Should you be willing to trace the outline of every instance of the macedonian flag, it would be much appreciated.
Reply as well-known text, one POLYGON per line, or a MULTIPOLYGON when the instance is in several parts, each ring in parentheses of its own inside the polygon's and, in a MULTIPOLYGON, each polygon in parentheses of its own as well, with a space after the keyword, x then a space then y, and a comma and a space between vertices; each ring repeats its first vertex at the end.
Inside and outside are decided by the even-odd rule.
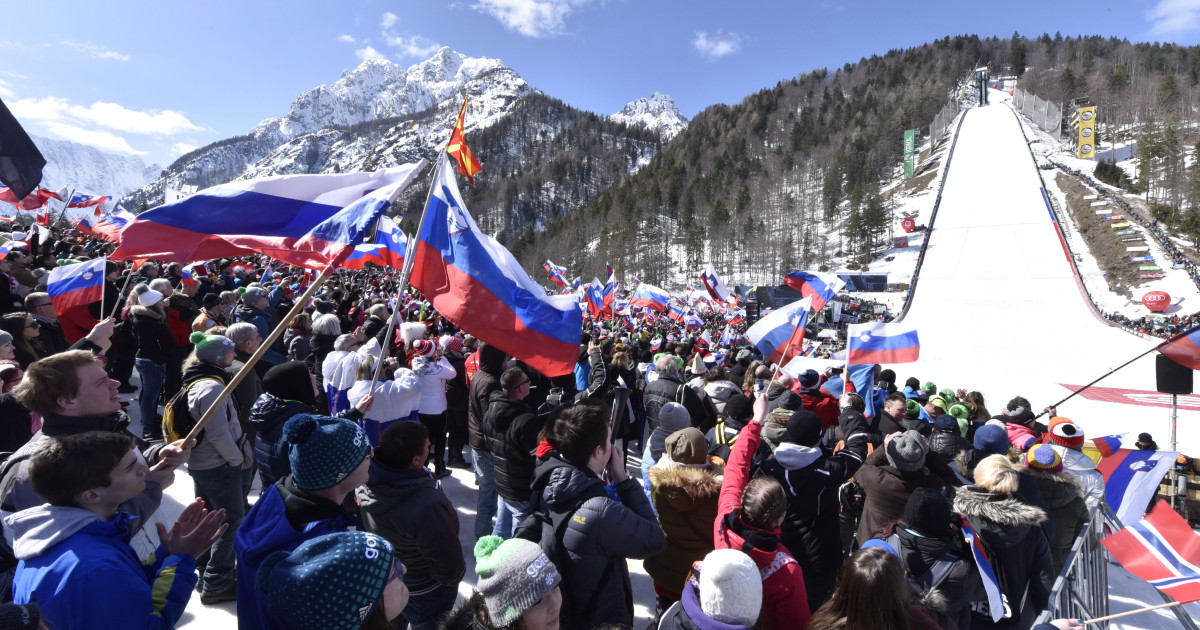
POLYGON ((446 150, 456 160, 458 167, 458 172, 467 177, 469 181, 473 186, 473 175, 481 171, 481 166, 465 142, 464 122, 467 103, 465 98, 446 150))

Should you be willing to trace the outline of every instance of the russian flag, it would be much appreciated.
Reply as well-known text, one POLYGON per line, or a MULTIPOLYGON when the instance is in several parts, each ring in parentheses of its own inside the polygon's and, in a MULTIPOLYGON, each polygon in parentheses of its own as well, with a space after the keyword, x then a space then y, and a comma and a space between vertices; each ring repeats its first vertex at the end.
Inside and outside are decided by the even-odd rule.
POLYGON ((1105 538, 1101 542, 1122 566, 1178 602, 1187 603, 1200 600, 1200 539, 1184 519, 1164 501, 1158 501, 1145 518, 1105 538))
POLYGON ((480 232, 462 201, 455 178, 455 168, 443 151, 436 169, 429 203, 416 247, 412 284, 424 294, 438 312, 463 330, 523 361, 547 376, 558 376, 572 373, 577 359, 582 327, 582 316, 572 296, 550 296, 527 275, 511 253, 492 238, 480 232))
POLYGON ((181 286, 195 286, 199 285, 199 281, 194 278, 190 270, 186 268, 183 268, 181 274, 181 286))
POLYGON ((747 338, 756 346, 768 361, 782 365, 801 352, 805 328, 811 303, 809 297, 773 311, 754 324, 746 333, 747 338))
POLYGON ((1143 515, 1142 511, 1157 492, 1162 479, 1169 471, 1179 454, 1178 452, 1121 449, 1111 456, 1102 458, 1096 467, 1105 480, 1105 498, 1123 524, 1138 521, 1143 515))
POLYGON ((236 256, 255 251, 299 267, 320 268, 341 262, 425 164, 423 160, 418 163, 366 173, 276 176, 222 184, 143 213, 125 227, 115 257, 128 259, 144 257, 183 262, 236 256))
POLYGON ((61 313, 73 307, 85 305, 102 300, 107 258, 101 257, 88 262, 54 268, 49 275, 47 289, 55 311, 61 313))
POLYGON ((92 233, 97 237, 113 243, 119 243, 121 233, 130 223, 136 219, 135 215, 127 211, 118 209, 117 211, 100 217, 92 227, 92 233))
POLYGON ((347 269, 354 270, 362 269, 368 261, 383 267, 390 267, 396 269, 402 269, 404 265, 404 259, 407 246, 407 240, 391 218, 381 215, 373 243, 357 245, 341 266, 347 269))
POLYGON ((787 274, 784 279, 785 284, 801 292, 803 297, 812 297, 813 311, 818 313, 841 289, 845 283, 835 276, 799 271, 794 271, 787 274))
POLYGON ((901 323, 887 323, 872 322, 868 323, 849 325, 847 329, 847 353, 846 360, 848 364, 886 364, 909 363, 918 361, 920 346, 916 329, 910 325, 901 323))
POLYGON ((701 273, 701 279, 709 295, 715 300, 722 302, 733 302, 732 293, 718 275, 711 261, 706 264, 705 270, 701 273))
POLYGON ((1168 357, 1179 364, 1195 370, 1200 370, 1200 325, 1177 335, 1163 344, 1158 348, 1160 353, 1168 357))
POLYGON ((638 307, 645 308, 664 313, 668 310, 669 296, 667 292, 655 286, 644 283, 640 283, 631 298, 631 305, 638 307))
POLYGON ((1122 442, 1118 434, 1113 436, 1105 436, 1092 439, 1093 444, 1099 452, 1102 458, 1109 457, 1117 453, 1121 448, 1122 442))
POLYGON ((586 302, 587 310, 591 318, 596 319, 600 318, 604 310, 603 299, 601 294, 602 290, 599 285, 598 280, 594 279, 584 290, 584 295, 586 302))
POLYGON ((970 522, 965 516, 959 515, 961 519, 961 529, 964 540, 970 548, 988 599, 988 612, 995 623, 1004 616, 1005 605, 997 576, 979 538, 970 522))

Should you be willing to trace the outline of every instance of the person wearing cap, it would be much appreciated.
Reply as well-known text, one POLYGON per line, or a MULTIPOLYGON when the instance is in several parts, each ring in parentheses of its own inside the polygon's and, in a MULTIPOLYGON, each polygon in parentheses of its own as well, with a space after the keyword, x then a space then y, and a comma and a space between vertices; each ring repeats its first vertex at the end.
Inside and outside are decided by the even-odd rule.
MULTIPOLYGON (((780 372, 775 379, 769 382, 766 389, 766 394, 770 404, 770 410, 781 409, 793 411, 803 408, 803 401, 799 394, 791 390, 794 383, 793 379, 788 374, 780 372)), ((770 378, 770 371, 764 365, 758 369, 767 373, 764 379, 770 378)))
POLYGON ((458 336, 442 335, 437 342, 442 349, 443 355, 455 370, 455 377, 447 381, 446 396, 447 403, 446 420, 448 435, 448 445, 447 466, 452 468, 471 469, 463 454, 468 438, 468 412, 469 390, 466 377, 464 342, 458 336))
POLYGON ((837 452, 822 447, 821 420, 815 413, 805 410, 794 411, 788 419, 784 440, 762 467, 763 474, 778 480, 787 493, 787 506, 780 540, 801 565, 809 610, 816 610, 832 592, 835 578, 843 556, 838 489, 857 472, 866 457, 873 433, 861 413, 848 408, 839 427, 841 447, 837 452))
POLYGON ((137 294, 136 304, 131 307, 129 320, 137 347, 135 366, 141 381, 141 389, 139 395, 139 407, 143 438, 148 440, 161 439, 162 434, 158 409, 158 397, 165 383, 167 365, 176 349, 175 343, 167 323, 164 295, 160 292, 148 288, 137 294))
POLYGON ((675 432, 693 425, 687 409, 682 405, 672 402, 664 404, 658 415, 658 426, 650 433, 641 459, 642 467, 642 483, 648 499, 651 491, 649 471, 665 454, 666 438, 675 432))
MULTIPOLYGON (((717 456, 723 462, 728 460, 731 448, 741 431, 753 415, 753 406, 750 398, 743 394, 738 394, 733 396, 726 402, 724 411, 715 426, 704 436, 709 446, 708 450, 709 454, 717 456)), ((755 466, 760 465, 770 453, 769 447, 760 447, 759 451, 755 456, 755 466)))
POLYGON ((840 412, 838 399, 821 390, 821 386, 832 373, 832 368, 828 368, 824 374, 819 374, 813 369, 806 370, 800 374, 795 386, 801 398, 803 409, 813 412, 820 418, 823 431, 836 426, 840 412))
POLYGON ((1138 435, 1136 446, 1138 450, 1160 450, 1150 433, 1143 432, 1138 435))
POLYGON ((23 310, 22 298, 18 290, 18 283, 10 274, 13 270, 12 251, 10 253, 0 258, 0 315, 17 312, 23 310))
POLYGON ((301 414, 291 418, 284 427, 283 434, 290 448, 287 456, 291 473, 272 486, 267 488, 245 517, 235 536, 235 552, 237 564, 237 606, 239 629, 244 630, 285 629, 268 611, 268 599, 255 588, 255 577, 264 560, 275 551, 291 551, 304 542, 328 533, 363 529, 358 519, 343 507, 351 493, 369 478, 370 445, 364 432, 350 420, 312 414, 301 414))
POLYGON ((278 551, 265 558, 259 571, 254 577, 256 594, 262 597, 272 627, 299 630, 318 628, 325 630, 372 630, 390 628, 389 621, 398 620, 411 601, 404 566, 394 557, 392 545, 379 535, 358 531, 329 533, 304 542, 291 551, 278 551))
POLYGON ((51 299, 48 293, 42 292, 32 292, 26 296, 24 303, 26 312, 39 324, 36 340, 43 350, 46 356, 65 351, 70 345, 63 333, 60 325, 51 299))
MULTIPOLYGON (((234 536, 245 514, 245 502, 254 470, 253 446, 243 434, 233 399, 229 397, 222 402, 198 436, 187 468, 198 493, 212 510, 223 509, 228 529, 213 546, 201 578, 201 602, 207 605, 235 599, 234 572, 234 536)), ((231 378, 227 370, 234 362, 235 344, 226 337, 193 332, 190 340, 195 348, 183 376, 187 407, 192 418, 198 420, 212 407, 231 378)))
MULTIPOLYGON (((764 629, 806 627, 811 613, 803 570, 787 546, 781 542, 781 528, 787 516, 788 498, 783 485, 771 474, 751 478, 751 460, 760 443, 763 424, 769 414, 767 397, 759 395, 754 402, 754 415, 743 429, 733 446, 724 473, 718 501, 718 516, 713 525, 714 545, 715 549, 739 549, 749 555, 759 569, 762 582, 763 600, 760 623, 764 629)), ((804 436, 793 435, 791 439, 803 439, 818 443, 820 438, 820 422, 812 412, 797 411, 807 419, 804 436)), ((790 433, 802 430, 789 422, 790 433)))
POLYGON ((444 460, 446 440, 446 410, 447 406, 446 383, 458 374, 447 359, 443 357, 441 348, 435 340, 425 339, 417 339, 412 342, 412 370, 421 382, 421 396, 418 411, 419 421, 429 429, 435 473, 439 478, 449 475, 444 460))
POLYGON ((1104 478, 1096 468, 1095 464, 1081 449, 1086 437, 1081 426, 1069 419, 1055 415, 1054 408, 1050 408, 1050 416, 1049 427, 1045 434, 1045 443, 1050 444, 1062 459, 1064 470, 1075 476, 1083 489, 1085 499, 1090 509, 1098 504, 1104 497, 1104 478))
POLYGON ((926 488, 916 488, 906 503, 902 519, 888 525, 864 547, 881 540, 893 549, 902 562, 918 605, 929 615, 946 627, 969 628, 971 620, 971 602, 984 598, 986 594, 974 560, 963 542, 961 530, 950 500, 942 494, 926 488))
MULTIPOLYGON (((498 497, 496 523, 491 534, 504 538, 510 537, 517 526, 530 511, 531 492, 530 487, 536 462, 534 454, 543 423, 525 401, 529 393, 531 380, 521 367, 511 367, 503 372, 500 380, 501 388, 491 393, 489 403, 481 427, 488 441, 488 448, 493 460, 495 485, 498 497)), ((444 469, 434 474, 441 475, 444 469)))
MULTIPOLYGON (((948 413, 950 406, 946 399, 936 393, 928 397, 922 408, 923 413, 920 419, 924 422, 930 422, 939 415, 948 413)), ((910 427, 910 430, 915 429, 915 427, 910 427)), ((926 432, 922 434, 928 435, 926 432)))
MULTIPOLYGON (((263 340, 267 339, 277 322, 268 310, 270 302, 267 292, 260 286, 253 286, 246 289, 242 296, 241 303, 234 312, 235 321, 252 323, 258 330, 263 340)), ((287 357, 275 347, 269 348, 260 360, 269 365, 276 365, 288 361, 287 357)), ((275 345, 280 345, 278 340, 275 345)))
POLYGON ((1024 473, 1036 481, 1052 524, 1048 534, 1055 574, 1060 573, 1077 535, 1088 518, 1088 511, 1081 486, 1075 477, 1064 471, 1061 458, 1051 445, 1042 444, 1029 449, 1024 458, 1024 473))
POLYGON ((654 581, 660 612, 679 600, 691 565, 713 549, 713 540, 707 525, 715 521, 724 463, 711 462, 704 436, 695 427, 687 427, 668 436, 664 456, 649 471, 651 497, 667 540, 667 548, 644 562, 644 568, 654 581))
POLYGON ((723 549, 710 552, 694 565, 685 581, 680 601, 675 602, 663 615, 657 626, 660 630, 690 630, 694 628, 719 628, 723 630, 749 630, 756 625, 762 606, 762 583, 758 569, 751 558, 741 551, 732 549, 723 549))
POLYGON ((218 325, 222 325, 223 319, 222 301, 219 295, 214 293, 210 293, 205 295, 202 301, 202 308, 199 314, 192 323, 192 330, 198 332, 206 332, 211 328, 218 325))
POLYGON ((465 573, 465 564, 459 539, 459 520, 454 507, 441 489, 440 484, 425 467, 429 454, 428 430, 418 422, 400 422, 387 427, 371 460, 368 482, 356 490, 363 520, 368 530, 383 536, 394 546, 396 557, 406 568, 404 580, 412 595, 402 619, 416 630, 436 628, 438 619, 453 608, 459 584, 465 573))
POLYGON ((995 624, 988 613, 985 599, 981 606, 977 606, 971 624, 971 628, 1029 628, 1038 613, 1046 609, 1055 575, 1050 547, 1042 526, 1048 516, 1045 510, 1026 504, 1018 496, 1022 474, 1006 456, 992 454, 979 463, 975 470, 975 484, 957 488, 953 504, 955 510, 967 517, 989 552, 1006 601, 1006 616, 995 624))
MULTIPOLYGON (((966 441, 960 434, 960 421, 950 414, 942 414, 934 418, 931 435, 929 437, 930 450, 937 453, 944 461, 951 462, 957 457, 959 453, 971 447, 971 443, 966 441)), ((957 407, 965 409, 960 405, 954 405, 957 407)))
POLYGON ((562 578, 553 561, 546 556, 538 544, 518 538, 505 540, 492 536, 484 536, 474 546, 475 570, 479 578, 471 597, 454 611, 441 626, 446 630, 495 630, 518 628, 525 630, 557 630, 560 626, 560 614, 563 597, 561 589, 562 578))
POLYGON ((866 497, 859 523, 857 537, 859 544, 864 543, 888 523, 901 517, 906 503, 913 490, 921 486, 938 491, 947 491, 947 482, 927 466, 927 445, 924 437, 916 431, 910 430, 886 436, 882 449, 877 449, 868 455, 855 477, 864 490, 866 497))

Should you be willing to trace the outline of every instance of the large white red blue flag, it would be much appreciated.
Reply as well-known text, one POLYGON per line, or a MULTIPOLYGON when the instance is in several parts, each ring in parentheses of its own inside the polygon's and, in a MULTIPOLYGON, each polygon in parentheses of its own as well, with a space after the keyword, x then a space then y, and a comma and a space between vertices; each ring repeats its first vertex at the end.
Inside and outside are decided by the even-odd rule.
POLYGON ((836 277, 818 273, 799 271, 794 271, 787 274, 784 279, 785 284, 801 292, 803 297, 812 297, 812 308, 814 312, 819 312, 829 301, 833 299, 845 284, 842 280, 836 277))
POLYGON ((918 361, 920 346, 916 328, 906 323, 887 323, 871 322, 860 324, 850 324, 847 329, 847 349, 846 360, 848 364, 888 364, 909 363, 918 361))
POLYGON ((1187 603, 1200 600, 1200 538, 1180 515, 1165 502, 1159 501, 1143 519, 1105 538, 1101 542, 1125 569, 1145 580, 1178 602, 1187 603))
POLYGON ((106 267, 106 258, 101 257, 88 262, 54 268, 49 275, 47 289, 56 313, 62 313, 74 307, 103 300, 103 290, 106 267))
POLYGON ((709 261, 701 275, 701 279, 709 295, 715 300, 723 302, 733 302, 734 300, 732 293, 718 275, 713 264, 709 261))
POLYGON ((640 283, 631 298, 631 305, 638 307, 651 309, 660 312, 667 312, 670 298, 667 292, 653 285, 644 283, 640 283))
POLYGON ((1178 457, 1179 452, 1148 450, 1132 450, 1121 448, 1110 456, 1101 458, 1096 467, 1105 480, 1105 499, 1121 521, 1127 523, 1136 521, 1142 517, 1144 509, 1158 491, 1160 483, 1178 457))
POLYGON ((509 251, 489 236, 481 232, 468 212, 455 180, 455 167, 443 151, 436 169, 425 220, 420 228, 412 273, 412 285, 423 293, 439 313, 466 332, 523 361, 547 376, 557 376, 571 373, 576 363, 582 328, 582 317, 574 296, 551 296, 527 275, 509 251))
POLYGON ((775 310, 763 317, 746 331, 746 336, 769 361, 781 365, 785 364, 800 353, 811 304, 811 298, 806 298, 775 310))
POLYGON ((383 267, 388 267, 396 269, 403 269, 405 256, 407 249, 407 238, 390 217, 380 216, 373 242, 357 245, 346 259, 342 266, 350 270, 362 269, 368 261, 383 267))

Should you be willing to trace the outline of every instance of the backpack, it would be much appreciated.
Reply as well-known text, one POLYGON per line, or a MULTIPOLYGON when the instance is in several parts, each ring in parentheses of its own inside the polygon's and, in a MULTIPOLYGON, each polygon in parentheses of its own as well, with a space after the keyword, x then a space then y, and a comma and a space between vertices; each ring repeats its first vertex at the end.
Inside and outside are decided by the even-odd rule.
MULTIPOLYGON (((197 383, 209 380, 223 384, 220 378, 212 376, 198 378, 185 384, 167 403, 164 407, 162 422, 162 428, 167 443, 175 442, 189 435, 195 427, 198 420, 191 415, 187 402, 187 394, 191 387, 197 383)), ((203 440, 204 435, 202 431, 196 438, 196 446, 203 440)))
MULTIPOLYGON (((544 554, 555 564, 561 575, 566 576, 570 563, 570 559, 563 546, 562 541, 568 524, 581 506, 591 498, 608 496, 602 485, 592 484, 581 494, 568 510, 560 512, 548 511, 540 504, 539 497, 534 497, 538 505, 519 525, 512 536, 540 544, 544 554)), ((601 589, 596 588, 579 610, 568 611, 563 612, 577 621, 586 620, 595 609, 601 589)), ((598 583, 602 585, 610 580, 612 571, 612 562, 608 564, 598 583)), ((569 627, 578 626, 582 627, 587 624, 575 624, 569 627)))

